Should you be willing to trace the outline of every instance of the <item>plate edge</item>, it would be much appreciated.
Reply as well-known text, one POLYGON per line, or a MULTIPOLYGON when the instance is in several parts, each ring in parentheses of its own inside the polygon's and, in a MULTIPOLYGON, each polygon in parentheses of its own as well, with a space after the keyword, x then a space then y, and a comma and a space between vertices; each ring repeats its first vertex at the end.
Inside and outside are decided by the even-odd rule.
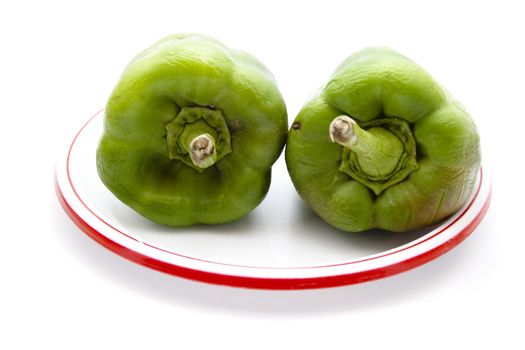
POLYGON ((143 266, 165 273, 192 280, 218 285, 255 289, 282 290, 316 289, 343 286, 375 280, 404 272, 424 264, 444 254, 467 238, 481 222, 490 206, 492 198, 492 183, 489 179, 489 190, 483 206, 472 221, 457 234, 447 241, 427 251, 403 261, 397 262, 390 265, 352 273, 317 277, 293 278, 289 277, 283 278, 271 278, 230 275, 193 269, 168 263, 164 261, 145 256, 111 240, 93 228, 73 210, 63 195, 55 171, 55 191, 59 202, 65 212, 75 225, 96 242, 124 258, 143 266))

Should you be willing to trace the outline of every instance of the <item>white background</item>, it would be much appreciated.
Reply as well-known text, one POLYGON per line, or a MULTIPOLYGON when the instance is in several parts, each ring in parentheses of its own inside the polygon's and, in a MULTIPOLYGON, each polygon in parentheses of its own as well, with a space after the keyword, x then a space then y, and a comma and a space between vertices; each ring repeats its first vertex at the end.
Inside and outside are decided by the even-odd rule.
POLYGON ((3 2, 0 6, 0 150, 1 154, 0 349, 187 348, 219 349, 308 348, 344 349, 389 348, 523 348, 524 280, 523 250, 525 233, 520 217, 523 213, 523 141, 525 85, 525 12, 515 3, 503 1, 462 3, 456 2, 347 1, 283 2, 173 1, 149 2, 3 2), (94 113, 103 107, 124 66, 138 52, 166 34, 190 31, 210 34, 230 46, 250 52, 264 62, 275 75, 287 103, 290 123, 311 91, 325 82, 340 60, 363 47, 373 45, 390 46, 415 60, 432 74, 468 108, 478 124, 483 144, 483 164, 493 174, 494 197, 491 209, 478 229, 457 248, 427 265, 393 277, 359 285, 320 290, 283 292, 235 289, 184 280, 138 266, 102 248, 77 229, 59 207, 53 190, 54 164, 76 130, 94 113))

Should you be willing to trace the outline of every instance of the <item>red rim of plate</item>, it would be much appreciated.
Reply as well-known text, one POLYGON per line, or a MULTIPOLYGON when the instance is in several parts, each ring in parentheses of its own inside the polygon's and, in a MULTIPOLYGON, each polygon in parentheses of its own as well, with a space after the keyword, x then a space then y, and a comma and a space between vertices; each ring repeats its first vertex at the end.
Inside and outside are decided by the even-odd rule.
MULTIPOLYGON (((215 284, 249 288, 279 290, 324 288, 354 284, 374 280, 403 272, 424 264, 440 256, 456 246, 472 233, 482 220, 489 208, 492 196, 492 189, 491 185, 486 199, 477 215, 460 231, 448 240, 433 248, 404 260, 387 265, 367 270, 335 275, 297 278, 290 277, 284 278, 241 276, 199 270, 167 262, 131 249, 114 241, 88 224, 72 207, 67 201, 61 189, 57 175, 55 181, 55 188, 59 202, 72 221, 85 233, 101 245, 127 259, 144 266, 169 274, 193 280, 215 284)), ((431 239, 446 230, 455 223, 469 210, 480 191, 483 174, 480 170, 480 183, 474 196, 469 204, 455 220, 425 239, 413 245, 405 246, 372 257, 354 260, 350 262, 336 265, 352 264, 379 258, 401 252, 431 239)), ((137 241, 138 240, 116 229, 97 215, 89 208, 78 194, 69 175, 69 161, 71 152, 78 137, 88 124, 104 110, 100 110, 82 126, 69 146, 66 163, 67 178, 75 196, 84 207, 99 220, 129 239, 137 241)), ((249 268, 263 268, 261 267, 234 265, 194 258, 162 249, 153 245, 146 244, 150 247, 184 258, 197 260, 207 263, 249 268)), ((335 265, 324 265, 305 268, 317 268, 330 267, 335 265)))

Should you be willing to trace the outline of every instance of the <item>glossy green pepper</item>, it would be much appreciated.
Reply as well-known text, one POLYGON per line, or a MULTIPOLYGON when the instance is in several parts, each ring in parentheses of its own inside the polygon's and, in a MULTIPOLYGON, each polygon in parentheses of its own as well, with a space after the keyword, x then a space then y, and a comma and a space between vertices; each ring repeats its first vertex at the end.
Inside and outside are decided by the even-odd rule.
POLYGON ((342 230, 354 232, 375 228, 400 232, 431 225, 456 212, 467 200, 472 190, 480 165, 479 137, 475 124, 461 105, 428 74, 411 60, 389 49, 370 48, 348 57, 335 71, 327 84, 307 102, 298 115, 289 132, 286 150, 286 159, 289 172, 299 194, 314 211, 328 223, 342 230))
POLYGON ((287 129, 287 117, 285 105, 271 73, 255 58, 244 52, 230 49, 210 37, 193 34, 182 34, 166 37, 141 53, 128 64, 110 97, 105 111, 104 130, 97 152, 97 166, 99 175, 105 185, 123 202, 145 217, 161 224, 176 226, 186 226, 201 223, 223 223, 238 219, 250 212, 262 201, 270 185, 271 167, 283 150, 287 129))

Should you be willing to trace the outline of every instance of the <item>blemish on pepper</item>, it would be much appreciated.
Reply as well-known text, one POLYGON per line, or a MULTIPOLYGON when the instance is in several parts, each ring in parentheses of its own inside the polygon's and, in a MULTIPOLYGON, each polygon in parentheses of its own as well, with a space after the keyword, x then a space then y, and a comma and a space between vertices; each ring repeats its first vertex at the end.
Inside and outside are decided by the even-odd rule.
POLYGON ((300 122, 295 122, 292 124, 292 128, 296 130, 300 129, 301 127, 301 126, 300 122))

